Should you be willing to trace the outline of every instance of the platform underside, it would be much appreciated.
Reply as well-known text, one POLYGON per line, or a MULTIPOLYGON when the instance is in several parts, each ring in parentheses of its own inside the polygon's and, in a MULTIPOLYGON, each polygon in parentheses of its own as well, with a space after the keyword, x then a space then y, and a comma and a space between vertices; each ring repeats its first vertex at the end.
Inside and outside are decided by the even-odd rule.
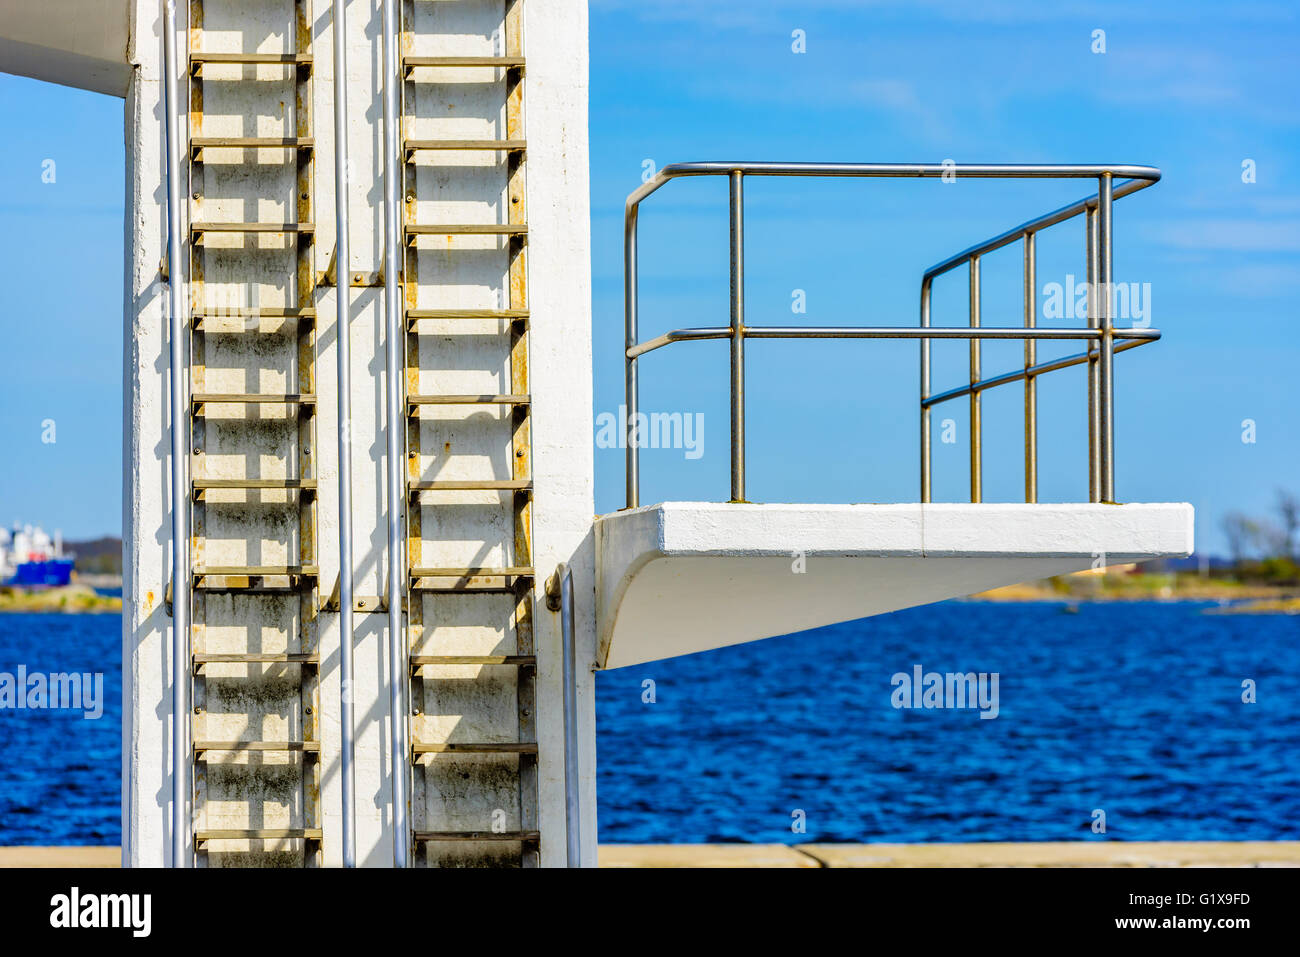
POLYGON ((598 667, 615 668, 722 647, 973 594, 994 587, 1107 565, 1189 555, 1193 546, 1193 508, 1186 504, 1093 504, 775 505, 668 503, 606 515, 598 520, 598 667))

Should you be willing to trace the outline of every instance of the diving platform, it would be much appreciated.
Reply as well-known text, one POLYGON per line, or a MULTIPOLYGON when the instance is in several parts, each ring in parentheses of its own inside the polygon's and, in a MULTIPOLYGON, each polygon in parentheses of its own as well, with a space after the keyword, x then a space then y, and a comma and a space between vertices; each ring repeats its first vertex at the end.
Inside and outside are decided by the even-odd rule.
POLYGON ((597 519, 597 668, 616 668, 728 646, 964 596, 1000 586, 1116 564, 1186 556, 1193 550, 1193 507, 1188 504, 1003 504, 977 503, 808 505, 678 502, 625 510, 597 519))

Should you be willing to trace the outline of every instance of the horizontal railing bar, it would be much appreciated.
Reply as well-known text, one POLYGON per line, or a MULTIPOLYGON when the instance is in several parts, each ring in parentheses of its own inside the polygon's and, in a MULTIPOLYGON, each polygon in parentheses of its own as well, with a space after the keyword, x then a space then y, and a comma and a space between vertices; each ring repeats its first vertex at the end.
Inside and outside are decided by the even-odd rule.
MULTIPOLYGON (((1022 224, 989 240, 968 248, 929 268, 923 273, 922 282, 927 283, 937 276, 952 270, 968 262, 972 257, 982 255, 1018 241, 1031 233, 1035 233, 1070 219, 1097 205, 1097 196, 1093 194, 1080 200, 1022 224)), ((1115 187, 1112 198, 1117 199, 1152 185, 1159 180, 1158 172, 1154 179, 1132 178, 1115 187)))
MULTIPOLYGON (((1074 366, 1088 361, 1089 353, 1082 353, 1039 364, 1002 375, 982 380, 977 383, 956 388, 927 397, 921 404, 923 409, 951 400, 987 390, 999 386, 1037 377, 1043 374, 1074 366)), ((1160 337, 1158 336, 1133 339, 1115 348, 1116 353, 1134 348, 1154 341, 1160 337)))
POLYGON ((687 162, 666 165, 648 181, 628 196, 627 207, 632 208, 672 179, 691 176, 726 175, 736 172, 750 176, 920 178, 956 177, 961 178, 1096 178, 1107 172, 1116 178, 1158 181, 1161 173, 1153 167, 1124 165, 945 164, 803 163, 755 162, 687 162))
MULTIPOLYGON (((959 327, 768 327, 746 326, 742 331, 745 338, 764 339, 951 339, 963 340, 980 339, 1010 340, 1099 340, 1102 335, 1102 330, 1089 328, 959 327)), ((627 359, 634 359, 674 342, 683 341, 730 338, 734 331, 729 327, 704 327, 674 330, 626 349, 627 359)), ((1160 331, 1152 329, 1116 330, 1112 333, 1116 339, 1154 340, 1160 338, 1160 331)))

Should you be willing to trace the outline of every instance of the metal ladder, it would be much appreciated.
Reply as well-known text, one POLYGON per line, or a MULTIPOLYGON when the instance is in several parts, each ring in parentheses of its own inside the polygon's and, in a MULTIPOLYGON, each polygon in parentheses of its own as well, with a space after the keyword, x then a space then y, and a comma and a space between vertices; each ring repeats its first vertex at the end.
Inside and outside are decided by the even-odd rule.
MULTIPOLYGON (((541 862, 537 788, 536 667, 533 620, 536 581, 532 558, 531 400, 529 395, 524 112, 523 1, 504 0, 499 46, 491 56, 434 55, 418 52, 441 5, 402 0, 397 71, 402 83, 398 139, 402 164, 403 324, 406 337, 404 386, 406 535, 407 679, 411 746, 401 762, 411 784, 409 848, 422 863, 437 866, 511 865, 536 866, 541 862), (484 167, 427 166, 428 158, 450 154, 502 157, 491 168, 504 168, 505 222, 421 222, 419 185, 482 171, 484 167), (494 237, 493 255, 505 254, 503 301, 469 308, 420 301, 421 260, 468 255, 461 243, 468 237, 494 237), (456 139, 415 135, 440 123, 418 110, 446 85, 448 73, 486 75, 492 84, 504 82, 504 138, 456 139), (493 394, 426 393, 422 379, 438 377, 421 359, 439 357, 438 341, 450 342, 467 332, 481 336, 484 321, 493 323, 509 388, 493 394), (505 559, 499 564, 435 564, 425 560, 434 550, 450 548, 444 522, 485 495, 510 509, 511 540, 495 551, 505 559), (503 465, 471 478, 436 478, 452 459, 452 444, 465 439, 480 419, 492 430, 508 429, 508 479, 503 465), (489 730, 450 725, 457 701, 471 701, 496 716, 489 730), (512 776, 518 809, 486 806, 504 793, 502 781, 512 776), (501 630, 467 639, 457 622, 501 630), (500 701, 513 696, 514 722, 502 722, 500 701), (471 418, 451 418, 448 411, 472 409, 471 418), (421 248, 433 238, 438 248, 421 248)), ((491 553, 486 531, 474 544, 491 553)), ((390 567, 396 567, 400 548, 390 550, 390 567)), ((395 850, 396 864, 406 862, 400 847, 395 850)))
MULTIPOLYGON (((316 351, 312 11, 312 0, 292 0, 291 49, 273 53, 207 50, 204 0, 189 0, 189 258, 191 533, 192 573, 174 600, 188 603, 191 648, 194 863, 321 865, 318 612, 320 601, 316 468, 316 351), (225 194, 253 164, 265 172, 277 158, 283 166, 283 207, 295 215, 268 222, 254 213, 231 218, 240 197, 225 194), (241 361, 244 379, 282 379, 286 388, 276 392, 208 386, 239 378, 241 361), (286 86, 293 86, 292 128, 266 135, 285 111, 286 86), (246 125, 254 128, 206 136, 205 125, 246 125), (253 550, 278 552, 279 564, 252 559, 253 550), (269 284, 278 304, 258 302, 269 284), (288 271, 293 288, 272 288, 288 271), (205 80, 217 88, 205 105, 205 80)), ((215 26, 223 31, 253 32, 230 15, 215 26)), ((241 198, 246 207, 280 199, 260 192, 241 198)))

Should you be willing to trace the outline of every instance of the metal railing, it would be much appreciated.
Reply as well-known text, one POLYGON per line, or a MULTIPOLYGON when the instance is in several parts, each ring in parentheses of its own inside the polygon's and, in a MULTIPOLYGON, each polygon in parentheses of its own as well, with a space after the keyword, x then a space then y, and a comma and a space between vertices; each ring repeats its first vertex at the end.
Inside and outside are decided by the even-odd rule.
POLYGON ((964 396, 971 397, 971 501, 982 499, 982 448, 981 395, 986 390, 1016 381, 1025 381, 1025 437, 1026 501, 1037 501, 1036 377, 1084 362, 1089 364, 1090 500, 1114 502, 1113 354, 1161 338, 1155 329, 1115 329, 1112 288, 1112 201, 1158 182, 1161 172, 1153 167, 1120 165, 1013 165, 698 162, 667 165, 627 198, 625 210, 625 304, 626 498, 629 509, 639 506, 638 359, 673 342, 730 339, 731 502, 745 502, 745 340, 750 339, 917 339, 921 345, 921 501, 931 501, 930 412, 935 405, 964 396), (746 326, 744 319, 744 180, 746 176, 900 178, 1096 179, 1098 193, 1025 223, 935 265, 922 274, 920 327, 835 326, 831 327, 746 326), (641 343, 638 336, 638 223, 640 204, 672 179, 695 176, 728 176, 730 189, 730 325, 677 329, 641 343), (1043 328, 1036 325, 1036 234, 1044 229, 1082 214, 1086 215, 1088 282, 1088 324, 1086 328, 1043 328), (985 254, 1020 240, 1025 240, 1025 322, 1023 327, 983 327, 980 314, 980 258, 985 254), (969 328, 930 326, 930 294, 934 278, 969 262, 970 266, 969 328), (930 342, 936 339, 965 339, 970 341, 970 384, 941 393, 930 394, 930 342), (981 379, 981 344, 984 339, 1023 340, 1025 347, 1024 368, 1005 375, 981 379), (1085 353, 1038 364, 1035 346, 1039 340, 1078 340, 1086 343, 1085 353))

